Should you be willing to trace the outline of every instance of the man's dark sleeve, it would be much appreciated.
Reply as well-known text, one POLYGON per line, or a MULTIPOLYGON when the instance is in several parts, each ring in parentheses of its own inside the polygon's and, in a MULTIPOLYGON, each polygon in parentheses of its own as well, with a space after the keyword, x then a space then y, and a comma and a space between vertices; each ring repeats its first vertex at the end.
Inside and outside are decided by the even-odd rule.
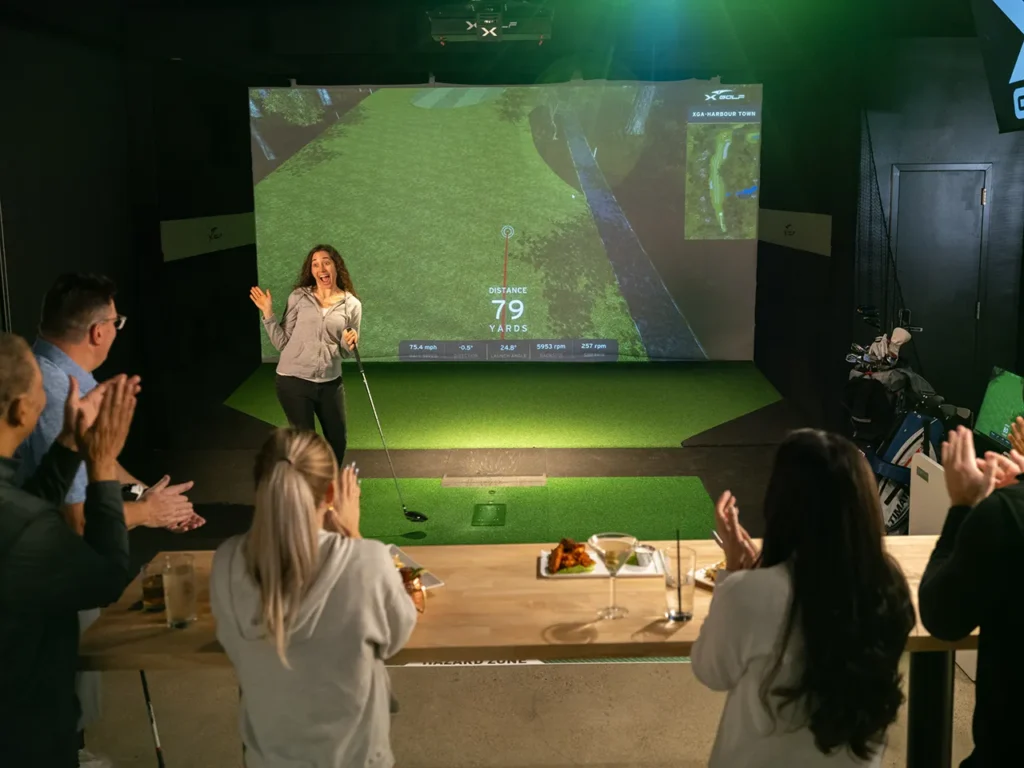
POLYGON ((919 609, 923 624, 934 637, 948 641, 959 640, 971 634, 979 625, 984 612, 987 590, 983 584, 986 569, 993 561, 994 546, 999 536, 997 521, 1005 513, 1006 500, 997 492, 983 500, 976 508, 954 507, 950 509, 935 548, 930 558, 919 587, 919 609))
POLYGON ((54 441, 42 458, 37 470, 22 486, 22 490, 59 507, 63 505, 81 464, 81 457, 75 452, 54 441))
POLYGON ((128 540, 119 482, 105 482, 89 484, 85 504, 85 533, 81 538, 70 529, 59 514, 37 516, 26 528, 6 557, 0 585, 0 604, 14 610, 81 610, 103 606, 117 601, 130 580, 128 540))

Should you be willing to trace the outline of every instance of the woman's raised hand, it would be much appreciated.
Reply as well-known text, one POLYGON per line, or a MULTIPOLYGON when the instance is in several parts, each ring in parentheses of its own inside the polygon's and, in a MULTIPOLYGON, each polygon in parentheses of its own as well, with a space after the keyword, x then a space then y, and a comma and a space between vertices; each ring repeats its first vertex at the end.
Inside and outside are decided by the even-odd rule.
POLYGON ((723 549, 726 556, 727 570, 731 571, 752 568, 757 560, 757 553, 750 536, 738 520, 738 511, 737 500, 730 491, 725 491, 717 501, 715 510, 716 528, 723 549))
POLYGON ((265 319, 268 318, 273 314, 273 308, 271 292, 269 290, 263 291, 259 286, 251 288, 250 297, 252 301, 261 311, 265 319))
POLYGON ((325 528, 342 534, 350 538, 360 538, 360 498, 361 492, 358 476, 358 471, 353 463, 342 468, 335 486, 335 494, 329 520, 325 521, 325 528))

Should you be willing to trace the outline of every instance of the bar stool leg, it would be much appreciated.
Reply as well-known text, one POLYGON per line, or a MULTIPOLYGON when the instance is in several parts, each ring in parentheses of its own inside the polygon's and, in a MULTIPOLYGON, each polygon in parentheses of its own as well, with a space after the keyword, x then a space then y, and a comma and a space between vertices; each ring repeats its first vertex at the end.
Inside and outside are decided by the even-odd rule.
POLYGON ((148 687, 146 675, 144 670, 140 670, 140 675, 142 687, 152 734, 154 741, 158 768, 165 768, 165 762, 163 756, 154 710, 148 687))

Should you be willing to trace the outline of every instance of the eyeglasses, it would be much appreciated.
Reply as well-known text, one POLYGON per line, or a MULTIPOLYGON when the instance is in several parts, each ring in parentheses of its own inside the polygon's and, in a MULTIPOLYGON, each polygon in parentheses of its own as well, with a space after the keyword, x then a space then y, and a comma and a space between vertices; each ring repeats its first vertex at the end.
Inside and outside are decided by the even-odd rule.
POLYGON ((102 321, 104 323, 109 322, 114 325, 115 330, 119 331, 122 330, 125 325, 127 318, 123 315, 116 315, 115 317, 106 319, 102 321))

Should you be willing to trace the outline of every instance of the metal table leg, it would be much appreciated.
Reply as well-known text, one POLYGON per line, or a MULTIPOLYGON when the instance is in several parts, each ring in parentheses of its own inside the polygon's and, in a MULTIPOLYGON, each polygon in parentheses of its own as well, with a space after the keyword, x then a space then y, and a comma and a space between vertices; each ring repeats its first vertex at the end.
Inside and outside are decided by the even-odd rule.
POLYGON ((165 764, 164 760, 154 711, 148 687, 147 679, 144 670, 140 670, 140 675, 143 692, 155 747, 158 768, 165 768, 165 764))
POLYGON ((907 768, 951 768, 952 754, 952 714, 953 706, 954 652, 949 651, 911 653, 910 660, 907 760, 907 768))

